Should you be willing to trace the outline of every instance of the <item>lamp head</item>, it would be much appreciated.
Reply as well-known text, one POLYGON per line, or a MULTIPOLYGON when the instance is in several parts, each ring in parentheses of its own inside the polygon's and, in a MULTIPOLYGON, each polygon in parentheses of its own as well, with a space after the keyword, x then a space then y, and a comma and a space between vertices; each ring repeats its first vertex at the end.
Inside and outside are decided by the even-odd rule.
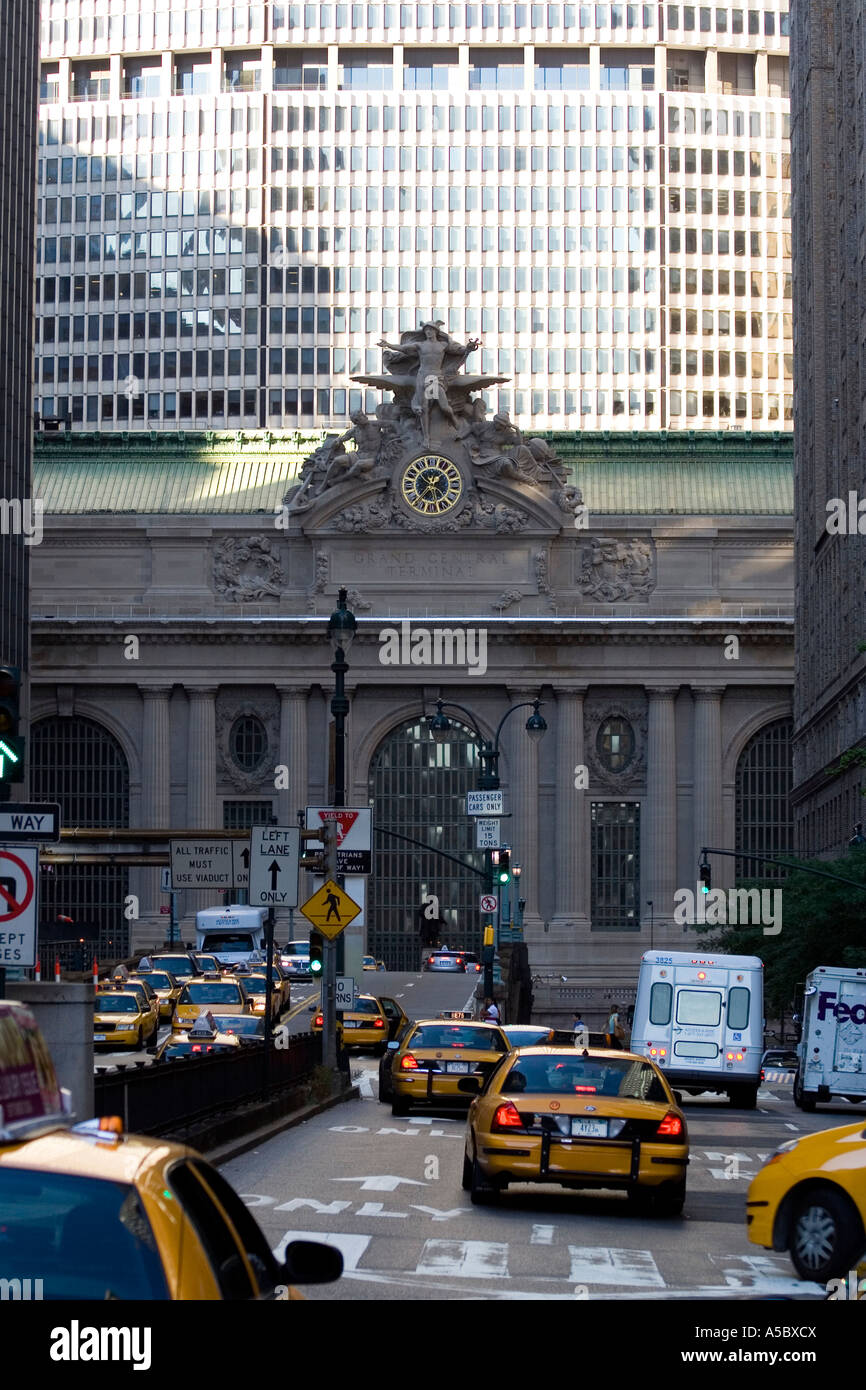
POLYGON ((535 700, 532 714, 527 721, 525 726, 527 734, 535 741, 541 738, 547 730, 547 726, 546 722, 539 712, 539 701, 535 700))
POLYGON ((347 607, 347 589, 341 588, 338 594, 338 605, 328 620, 328 634, 334 654, 341 647, 344 654, 348 651, 356 632, 357 624, 355 616, 347 607))

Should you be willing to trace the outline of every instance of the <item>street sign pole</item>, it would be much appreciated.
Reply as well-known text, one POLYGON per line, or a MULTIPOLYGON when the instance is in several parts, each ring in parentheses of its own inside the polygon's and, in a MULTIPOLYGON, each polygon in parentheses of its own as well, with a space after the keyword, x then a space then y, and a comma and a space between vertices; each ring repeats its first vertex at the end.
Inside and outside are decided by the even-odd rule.
MULTIPOLYGON (((322 1008, 323 1016, 323 1065, 335 1071, 337 1064, 336 1007, 337 945, 335 941, 326 939, 323 954, 322 1008)), ((325 821, 322 825, 322 838, 324 846, 324 861, 327 879, 336 880, 337 872, 337 831, 334 821, 325 821)))
POLYGON ((267 1099, 269 1087, 271 1063, 270 1059, 272 1040, 271 1020, 272 1016, 273 988, 272 974, 275 916, 273 906, 267 911, 266 924, 266 977, 265 1008, 265 1038, 263 1080, 263 1099, 267 1099))

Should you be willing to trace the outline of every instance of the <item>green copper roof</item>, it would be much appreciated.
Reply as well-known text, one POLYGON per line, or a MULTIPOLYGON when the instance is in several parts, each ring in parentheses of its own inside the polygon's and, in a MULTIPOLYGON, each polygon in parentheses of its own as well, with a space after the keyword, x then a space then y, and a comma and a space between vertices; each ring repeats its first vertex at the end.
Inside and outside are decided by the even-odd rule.
MULTIPOLYGON (((320 444, 322 433, 162 433, 130 434, 61 434, 36 437, 33 495, 42 499, 47 515, 90 515, 98 513, 199 515, 273 513, 294 480, 305 457, 320 444)), ((591 513, 667 515, 793 515, 793 447, 791 434, 610 432, 606 433, 546 433, 583 494, 591 513)))

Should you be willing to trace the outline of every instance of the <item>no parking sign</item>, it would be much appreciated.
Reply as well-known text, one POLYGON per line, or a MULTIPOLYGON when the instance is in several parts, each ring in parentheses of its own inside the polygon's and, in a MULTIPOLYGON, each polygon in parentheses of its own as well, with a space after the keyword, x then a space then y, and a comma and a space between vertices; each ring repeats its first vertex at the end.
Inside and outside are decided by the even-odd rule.
POLYGON ((0 968, 8 966, 33 966, 36 962, 36 947, 38 850, 37 846, 16 846, 15 850, 0 847, 0 968))

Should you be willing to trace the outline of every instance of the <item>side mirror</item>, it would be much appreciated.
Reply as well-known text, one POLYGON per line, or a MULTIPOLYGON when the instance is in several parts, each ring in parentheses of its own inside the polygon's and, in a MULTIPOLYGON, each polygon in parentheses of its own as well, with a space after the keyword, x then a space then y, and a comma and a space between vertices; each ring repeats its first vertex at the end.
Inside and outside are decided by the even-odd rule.
POLYGON ((684 1102, 682 1093, 680 1091, 674 1090, 673 1093, 674 1100, 678 1107, 682 1107, 684 1102))
POLYGON ((460 1092, 473 1095, 480 1093, 482 1082, 480 1078, 473 1076, 468 1076, 460 1079, 457 1084, 457 1088, 460 1092))
POLYGON ((397 1041, 389 1041, 387 1044, 387 1051, 392 1052, 397 1051, 400 1045, 397 1041))
POLYGON ((286 1257, 280 1274, 287 1282, 307 1284, 335 1282, 343 1273, 343 1256, 337 1248, 318 1242, 299 1240, 290 1242, 286 1249, 286 1257))

